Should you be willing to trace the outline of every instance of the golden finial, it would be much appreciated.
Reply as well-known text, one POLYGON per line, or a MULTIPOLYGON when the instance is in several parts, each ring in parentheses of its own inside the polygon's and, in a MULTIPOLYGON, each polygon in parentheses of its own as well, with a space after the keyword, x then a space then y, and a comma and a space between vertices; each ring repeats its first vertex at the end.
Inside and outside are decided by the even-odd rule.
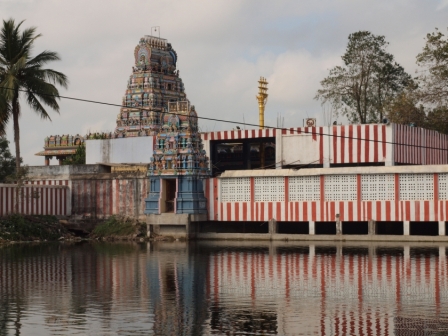
POLYGON ((258 95, 256 97, 258 101, 259 107, 259 125, 260 129, 264 129, 264 116, 265 104, 266 106, 268 96, 267 91, 268 90, 267 85, 268 83, 264 77, 260 77, 260 80, 258 81, 259 85, 258 87, 259 89, 258 95))

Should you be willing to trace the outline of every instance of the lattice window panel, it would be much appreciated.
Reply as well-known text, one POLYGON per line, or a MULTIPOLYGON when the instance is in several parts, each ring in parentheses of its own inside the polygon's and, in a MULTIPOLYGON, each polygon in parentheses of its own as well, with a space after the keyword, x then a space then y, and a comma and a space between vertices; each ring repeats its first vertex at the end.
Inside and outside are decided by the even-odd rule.
POLYGON ((250 178, 222 178, 221 181, 221 202, 250 202, 250 178))
POLYGON ((443 200, 447 200, 448 198, 448 174, 446 173, 442 173, 438 175, 439 191, 439 199, 443 200))
POLYGON ((394 174, 372 174, 370 175, 361 175, 361 198, 364 202, 364 200, 395 200, 395 183, 394 174))
POLYGON ((324 185, 325 201, 344 201, 357 200, 357 180, 356 175, 326 175, 324 185))
POLYGON ((289 177, 289 184, 288 188, 289 192, 289 201, 320 201, 320 176, 297 176, 295 177, 289 177))
POLYGON ((400 194, 400 200, 432 200, 434 197, 434 191, 433 174, 400 174, 399 178, 400 194))
POLYGON ((255 191, 254 196, 254 200, 257 202, 283 201, 285 198, 284 177, 256 177, 254 183, 255 191))

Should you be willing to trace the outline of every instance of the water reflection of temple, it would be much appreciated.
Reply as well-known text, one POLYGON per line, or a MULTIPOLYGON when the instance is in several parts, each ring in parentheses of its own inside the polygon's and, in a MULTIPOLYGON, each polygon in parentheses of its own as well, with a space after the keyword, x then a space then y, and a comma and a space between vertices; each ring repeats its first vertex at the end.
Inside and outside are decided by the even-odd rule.
POLYGON ((91 334, 124 333, 149 333, 164 335, 249 334, 256 333, 284 335, 304 334, 333 335, 405 335, 409 330, 429 334, 448 330, 448 268, 445 245, 367 244, 348 245, 340 244, 294 244, 282 242, 251 243, 243 242, 200 242, 196 244, 181 242, 159 242, 148 244, 97 244, 46 246, 17 246, 2 248, 0 255, 0 330, 16 329, 23 334, 33 333, 32 327, 42 333, 68 332, 75 324, 78 331, 91 334))

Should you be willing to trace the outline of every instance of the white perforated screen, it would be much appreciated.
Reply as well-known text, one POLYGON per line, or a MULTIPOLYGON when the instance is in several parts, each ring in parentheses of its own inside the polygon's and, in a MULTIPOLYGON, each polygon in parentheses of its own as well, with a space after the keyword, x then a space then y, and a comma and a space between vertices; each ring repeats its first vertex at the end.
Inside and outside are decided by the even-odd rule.
POLYGON ((250 178, 246 178, 225 178, 221 179, 221 202, 250 202, 250 178))
POLYGON ((289 177, 289 184, 288 188, 289 192, 289 201, 316 201, 320 200, 320 176, 297 176, 295 177, 289 177))
POLYGON ((356 175, 326 175, 325 178, 324 188, 325 192, 325 201, 334 201, 353 200, 357 200, 357 182, 356 175))
POLYGON ((442 173, 438 175, 439 187, 439 199, 447 200, 448 198, 448 174, 446 173, 442 173))
POLYGON ((361 200, 395 200, 395 185, 394 174, 371 174, 369 175, 361 175, 361 200))
POLYGON ((285 198, 284 177, 256 177, 254 181, 255 192, 254 193, 254 199, 256 202, 271 201, 284 201, 285 198))
POLYGON ((400 200, 432 200, 434 197, 434 191, 433 174, 400 174, 399 178, 400 194, 400 200))

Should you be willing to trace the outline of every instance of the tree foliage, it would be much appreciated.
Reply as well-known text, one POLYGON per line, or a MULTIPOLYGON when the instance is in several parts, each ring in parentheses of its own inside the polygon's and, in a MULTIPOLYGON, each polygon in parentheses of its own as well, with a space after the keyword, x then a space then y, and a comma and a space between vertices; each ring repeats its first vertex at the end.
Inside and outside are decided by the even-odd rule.
POLYGON ((49 62, 61 59, 56 52, 44 51, 32 57, 32 51, 35 40, 41 36, 34 27, 24 29, 20 32, 23 21, 17 24, 13 18, 3 22, 0 31, 0 132, 4 130, 9 119, 13 118, 14 134, 14 140, 16 152, 16 171, 20 171, 20 141, 19 118, 21 111, 20 97, 23 97, 28 105, 43 119, 51 119, 44 105, 48 106, 59 113, 59 106, 57 101, 59 93, 55 85, 67 87, 68 81, 66 76, 60 72, 42 67, 49 62))
POLYGON ((415 90, 406 90, 397 95, 394 99, 390 100, 385 109, 386 115, 389 121, 395 123, 408 125, 412 124, 417 127, 426 127, 427 123, 425 109, 423 105, 419 105, 417 97, 415 94, 415 90))
POLYGON ((368 123, 382 121, 385 105, 413 81, 399 64, 395 62, 392 54, 386 52, 387 43, 384 36, 377 36, 367 31, 360 31, 349 35, 347 48, 342 58, 344 65, 335 67, 331 69, 328 77, 321 81, 322 88, 318 90, 315 98, 323 103, 330 102, 334 109, 348 118, 350 122, 368 123))
POLYGON ((448 105, 448 39, 446 36, 436 29, 436 31, 432 33, 428 33, 426 37, 426 43, 421 53, 417 55, 417 65, 421 68, 419 77, 418 78, 420 82, 420 97, 423 102, 433 105, 437 108, 446 108, 448 105))
POLYGON ((77 149, 74 155, 71 156, 66 158, 62 163, 64 165, 70 165, 85 164, 86 162, 86 149, 84 143, 77 148, 77 149))
POLYGON ((6 177, 7 177, 14 174, 15 172, 15 157, 10 153, 9 146, 9 141, 3 137, 0 137, 0 183, 5 183, 6 181, 6 177))

